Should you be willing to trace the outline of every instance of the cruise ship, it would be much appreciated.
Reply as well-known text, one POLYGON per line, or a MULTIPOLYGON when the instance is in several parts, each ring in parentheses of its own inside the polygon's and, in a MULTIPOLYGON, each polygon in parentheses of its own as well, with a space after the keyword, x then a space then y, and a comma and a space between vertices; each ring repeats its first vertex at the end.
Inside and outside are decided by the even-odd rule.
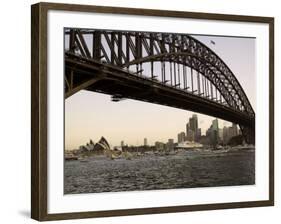
POLYGON ((203 145, 199 143, 195 142, 187 141, 183 141, 185 142, 178 143, 178 145, 174 147, 177 149, 192 149, 199 148, 203 148, 203 145))

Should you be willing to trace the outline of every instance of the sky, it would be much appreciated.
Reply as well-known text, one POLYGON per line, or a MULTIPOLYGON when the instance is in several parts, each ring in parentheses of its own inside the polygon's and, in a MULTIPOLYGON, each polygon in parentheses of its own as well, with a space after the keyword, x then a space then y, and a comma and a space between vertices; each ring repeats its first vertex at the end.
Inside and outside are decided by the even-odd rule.
MULTIPOLYGON (((176 143, 177 139, 177 133, 184 131, 186 124, 194 112, 165 106, 133 100, 127 99, 117 102, 112 102, 109 95, 82 90, 65 100, 65 146, 66 150, 76 149, 85 144, 91 139, 96 143, 102 135, 106 138, 111 146, 119 146, 122 140, 129 145, 142 145, 146 137, 149 145, 154 145, 155 141, 167 142, 169 138, 173 138, 176 143)), ((192 35, 197 39, 202 42, 215 51, 217 55, 221 57, 235 75, 247 95, 252 106, 255 112, 256 104, 256 91, 255 58, 255 38, 249 38, 226 37, 210 36, 202 36, 192 35)), ((198 117, 198 124, 202 131, 202 135, 210 127, 211 122, 216 118, 197 113, 198 117)), ((219 119, 219 128, 232 125, 230 123, 219 119)))

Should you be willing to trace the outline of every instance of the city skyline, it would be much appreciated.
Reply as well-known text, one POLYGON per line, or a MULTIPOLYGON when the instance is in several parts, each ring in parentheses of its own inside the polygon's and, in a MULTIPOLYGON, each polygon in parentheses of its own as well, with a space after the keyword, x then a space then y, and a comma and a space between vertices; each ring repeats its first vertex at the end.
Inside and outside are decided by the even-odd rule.
MULTIPOLYGON (((127 99, 119 102, 112 102, 110 96, 98 93, 95 93, 82 90, 65 101, 65 147, 67 150, 77 148, 92 139, 96 141, 102 136, 106 137, 111 145, 120 145, 121 140, 133 145, 141 145, 146 136, 148 143, 158 141, 166 142, 170 138, 177 139, 177 134, 182 131, 185 131, 185 126, 189 118, 194 112, 174 108, 150 103, 127 99)), ((246 93, 254 109, 256 108, 255 91, 255 39, 247 38, 220 37, 208 36, 200 36, 192 35, 212 49, 225 61, 236 76, 246 93)), ((208 129, 214 117, 198 114, 198 121, 203 133, 208 129)), ((219 126, 232 126, 230 122, 219 120, 219 126)))
MULTIPOLYGON (((182 131, 179 127, 179 133, 174 133, 171 137, 170 135, 167 139, 163 138, 151 138, 151 139, 147 136, 139 136, 139 137, 135 142, 131 142, 127 140, 125 138, 117 140, 115 140, 113 144, 111 140, 108 136, 103 135, 99 136, 95 136, 95 138, 90 138, 73 148, 66 148, 67 151, 70 150, 78 149, 81 145, 83 145, 90 140, 92 140, 96 142, 102 137, 104 137, 109 140, 109 143, 111 147, 121 146, 121 147, 126 145, 131 146, 146 146, 144 145, 150 146, 155 145, 156 142, 165 143, 169 142, 169 140, 173 140, 173 141, 178 143, 178 135, 182 133, 184 134, 183 139, 184 137, 184 141, 189 140, 191 139, 186 139, 187 135, 186 126, 195 115, 197 119, 197 129, 200 129, 200 134, 202 129, 202 128, 199 123, 204 124, 205 127, 202 132, 202 136, 206 136, 208 131, 211 127, 214 120, 218 120, 218 129, 223 130, 224 128, 228 128, 232 126, 234 124, 232 123, 224 120, 209 116, 198 113, 191 112, 189 111, 184 111, 191 115, 188 115, 190 116, 186 118, 186 120, 182 122, 182 131), (207 118, 200 120, 200 117, 209 117, 210 119, 210 123, 205 123, 206 119, 207 118)), ((163 105, 156 105, 161 107, 163 105)))
MULTIPOLYGON (((201 132, 201 128, 198 124, 198 118, 197 113, 195 113, 189 118, 189 121, 186 125, 186 126, 190 125, 191 126, 190 130, 186 129, 186 132, 182 131, 181 132, 177 134, 177 141, 173 138, 172 137, 163 142, 161 141, 149 142, 148 138, 144 136, 144 140, 143 144, 137 145, 130 145, 131 146, 152 146, 156 144, 157 143, 162 143, 167 144, 171 143, 172 140, 173 144, 175 142, 179 143, 187 141, 190 141, 199 142, 201 137, 207 137, 210 131, 214 130, 218 131, 217 136, 225 145, 229 139, 239 134, 240 129, 237 127, 238 125, 233 123, 232 122, 230 126, 224 126, 220 127, 219 124, 219 119, 217 118, 214 119, 209 127, 205 132, 203 135, 201 132), (191 130, 195 132, 193 136, 193 139, 188 139, 188 132, 191 131, 191 130), (196 121, 193 123, 196 124, 196 128, 192 128, 192 126, 190 123, 190 121, 196 117, 196 121), (232 131, 231 136, 225 136, 229 130, 232 131), (200 134, 196 138, 196 131, 200 129, 200 134)), ((124 140, 119 141, 121 142, 120 146, 122 147, 126 145, 128 145, 124 140)))

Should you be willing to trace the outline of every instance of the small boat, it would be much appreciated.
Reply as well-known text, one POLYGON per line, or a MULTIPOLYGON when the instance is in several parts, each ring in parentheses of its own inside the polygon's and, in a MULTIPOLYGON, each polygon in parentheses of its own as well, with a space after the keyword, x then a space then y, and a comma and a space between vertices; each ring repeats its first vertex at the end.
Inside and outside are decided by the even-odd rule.
POLYGON ((216 153, 226 153, 230 151, 227 149, 216 149, 218 150, 214 150, 211 152, 216 153))
POLYGON ((78 156, 72 155, 65 155, 65 160, 67 161, 78 160, 78 156))
POLYGON ((142 157, 142 153, 138 152, 137 152, 136 156, 140 157, 141 155, 142 157))
POLYGON ((81 158, 77 159, 81 162, 85 162, 83 163, 88 162, 90 161, 86 158, 81 158))
POLYGON ((116 155, 113 153, 110 155, 111 160, 120 159, 120 156, 116 155))
POLYGON ((131 153, 127 152, 123 152, 123 156, 126 158, 124 159, 131 160, 133 156, 131 153))

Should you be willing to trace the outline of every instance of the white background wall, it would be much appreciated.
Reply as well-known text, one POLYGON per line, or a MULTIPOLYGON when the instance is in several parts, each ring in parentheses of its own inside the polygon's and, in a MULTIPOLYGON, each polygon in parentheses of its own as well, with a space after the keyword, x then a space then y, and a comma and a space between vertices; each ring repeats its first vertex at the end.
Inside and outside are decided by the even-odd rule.
MULTIPOLYGON (((21 1, 2 1, 0 11, 0 80, 0 125, 1 129, 0 146, 0 180, 0 223, 36 223, 29 218, 30 214, 30 40, 30 5, 37 2, 29 0, 21 1)), ((280 191, 281 178, 280 146, 280 118, 275 116, 275 136, 276 186, 276 207, 237 209, 169 214, 122 217, 64 221, 59 223, 170 223, 240 223, 280 223, 281 216, 280 191)), ((114 6, 149 8, 172 10, 194 11, 263 16, 275 16, 275 64, 275 83, 280 83, 280 64, 276 63, 280 60, 280 41, 281 36, 280 29, 280 10, 279 1, 269 0, 196 0, 129 0, 112 0, 72 1, 68 0, 68 3, 90 4, 114 6)), ((276 84, 275 99, 276 116, 281 113, 279 99, 281 91, 276 84)))

